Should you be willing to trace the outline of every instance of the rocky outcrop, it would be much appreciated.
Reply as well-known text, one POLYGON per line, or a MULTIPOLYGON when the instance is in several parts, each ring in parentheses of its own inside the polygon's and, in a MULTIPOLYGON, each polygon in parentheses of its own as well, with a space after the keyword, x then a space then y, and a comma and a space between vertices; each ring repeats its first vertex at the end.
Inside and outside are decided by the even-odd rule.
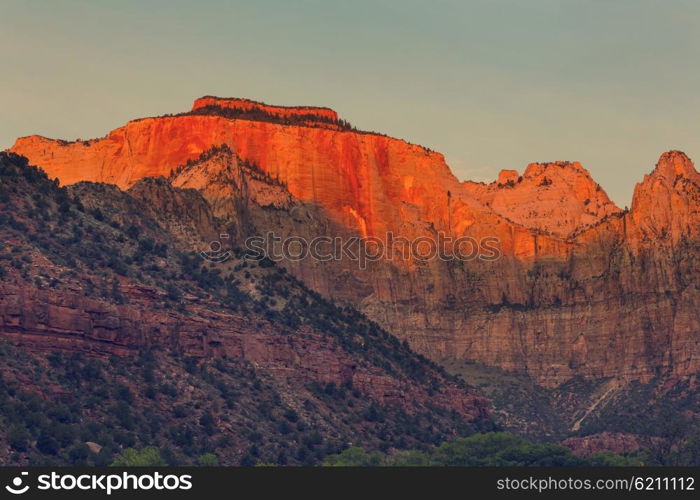
POLYGON ((588 172, 577 162, 555 162, 529 164, 521 177, 515 170, 504 170, 499 175, 498 181, 487 185, 466 181, 464 185, 469 193, 493 209, 496 213, 528 228, 540 230, 566 239, 576 232, 595 224, 608 217, 622 212, 608 197, 601 187, 595 183, 588 172))
POLYGON ((695 169, 691 161, 684 153, 677 151, 670 151, 661 156, 653 172, 645 176, 643 181, 636 185, 634 193, 627 231, 630 239, 638 246, 678 245, 682 241, 697 241, 700 230, 700 175, 695 169))
POLYGON ((626 433, 604 432, 583 437, 572 437, 564 440, 562 444, 570 449, 575 456, 588 457, 596 453, 602 452, 623 453, 635 452, 652 447, 658 444, 660 440, 657 438, 626 433))
POLYGON ((288 382, 299 384, 319 383, 351 384, 380 403, 393 405, 410 412, 428 403, 459 412, 468 420, 484 418, 488 415, 487 400, 450 382, 431 396, 426 389, 359 362, 321 333, 305 328, 295 335, 281 335, 278 326, 255 315, 216 311, 205 303, 186 303, 177 311, 154 307, 154 303, 162 301, 166 294, 157 288, 126 282, 122 282, 121 291, 127 300, 127 304, 115 304, 109 301, 88 297, 82 290, 66 291, 41 290, 26 284, 20 287, 3 281, 0 285, 0 337, 32 350, 78 352, 88 356, 127 355, 144 348, 160 348, 178 351, 187 356, 214 358, 225 357, 250 361, 258 368, 288 382))
POLYGON ((209 201, 215 214, 230 219, 239 236, 269 231, 306 237, 347 234, 385 238, 388 231, 407 239, 448 237, 497 238, 500 260, 385 259, 362 268, 350 260, 283 262, 290 271, 322 294, 350 302, 431 359, 467 358, 530 374, 543 384, 556 385, 576 375, 646 380, 660 373, 682 376, 700 370, 700 323, 695 312, 700 301, 700 277, 698 271, 698 176, 689 159, 677 151, 663 154, 656 169, 637 186, 631 212, 620 211, 578 162, 530 164, 521 176, 514 171, 501 172, 498 182, 487 185, 458 182, 439 153, 389 137, 330 127, 233 118, 213 109, 224 105, 218 101, 194 106, 208 113, 135 120, 96 141, 68 143, 35 137, 18 139, 13 149, 67 184, 86 179, 130 188, 143 177, 169 177, 175 185, 199 190, 209 201), (201 154, 224 143, 232 152, 198 161, 201 154), (264 173, 255 179, 252 170, 264 173))
POLYGON ((174 187, 195 190, 201 193, 211 206, 218 217, 226 218, 243 208, 234 206, 233 201, 261 207, 284 208, 292 205, 295 201, 285 186, 277 179, 273 178, 255 165, 243 161, 225 145, 220 148, 216 148, 197 161, 179 168, 169 176, 169 181, 174 187))

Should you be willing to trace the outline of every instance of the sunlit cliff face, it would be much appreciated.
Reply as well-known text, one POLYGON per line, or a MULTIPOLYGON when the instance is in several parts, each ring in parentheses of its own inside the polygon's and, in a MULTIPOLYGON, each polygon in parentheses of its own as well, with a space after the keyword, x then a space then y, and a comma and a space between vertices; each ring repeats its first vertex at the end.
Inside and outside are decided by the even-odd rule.
POLYGON ((690 160, 681 152, 663 153, 655 170, 637 185, 630 212, 618 208, 578 162, 531 163, 522 173, 504 170, 493 184, 458 182, 440 154, 404 141, 339 125, 336 113, 326 108, 269 106, 247 100, 206 97, 196 100, 191 113, 132 121, 101 139, 66 143, 37 136, 19 138, 12 149, 66 184, 87 180, 112 183, 126 190, 144 177, 167 177, 214 146, 226 144, 237 162, 249 162, 285 187, 240 187, 245 175, 210 162, 171 178, 178 185, 200 189, 219 210, 237 212, 240 205, 225 198, 246 199, 246 215, 231 214, 237 224, 251 224, 261 231, 278 229, 289 234, 301 231, 310 236, 345 229, 358 235, 383 237, 388 232, 408 238, 444 235, 498 238, 502 258, 498 262, 457 265, 437 261, 422 265, 380 264, 363 271, 341 263, 289 263, 290 270, 321 293, 348 300, 432 359, 467 358, 530 373, 544 383, 555 384, 577 374, 601 377, 647 378, 662 369, 682 375, 700 369, 699 327, 695 311, 700 303, 697 268, 687 256, 699 234, 700 178, 690 160), (295 203, 319 210, 327 219, 299 223, 290 207, 295 203), (237 189, 208 181, 209 173, 231 178, 237 189), (255 205, 276 207, 255 218, 255 205))
MULTIPOLYGON (((336 129, 324 121, 312 126, 283 124, 251 119, 232 119, 214 114, 183 115, 135 120, 97 140, 73 142, 56 141, 37 136, 18 139, 12 150, 25 156, 65 184, 86 180, 112 183, 127 189, 142 177, 167 176, 177 166, 193 160, 213 146, 226 143, 241 159, 252 162, 287 185, 291 194, 299 200, 320 205, 332 215, 335 221, 364 235, 384 235, 388 230, 408 237, 426 233, 430 228, 460 235, 470 232, 484 234, 496 231, 507 240, 504 244, 515 253, 534 253, 526 228, 533 227, 546 229, 548 225, 536 223, 542 219, 551 220, 552 205, 572 189, 581 193, 571 204, 564 226, 568 233, 578 225, 593 222, 616 210, 601 190, 599 195, 589 194, 595 184, 586 173, 579 175, 581 184, 569 188, 564 180, 546 189, 537 189, 538 176, 526 174, 524 183, 498 194, 498 188, 489 186, 483 194, 458 181, 450 171, 442 155, 404 141, 376 134, 336 129), (534 203, 542 202, 541 193, 548 193, 549 205, 541 217, 514 216, 512 206, 528 198, 534 203), (585 196, 595 201, 588 209, 583 206, 585 196)), ((336 113, 326 108, 286 108, 264 105, 246 100, 205 97, 194 102, 194 111, 216 106, 246 110, 260 110, 277 116, 316 115, 337 121, 336 113)))

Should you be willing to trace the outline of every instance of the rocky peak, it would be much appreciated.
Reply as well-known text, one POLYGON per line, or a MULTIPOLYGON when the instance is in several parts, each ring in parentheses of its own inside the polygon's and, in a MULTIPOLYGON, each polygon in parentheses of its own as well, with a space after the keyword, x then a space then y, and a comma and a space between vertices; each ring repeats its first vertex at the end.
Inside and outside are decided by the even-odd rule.
POLYGON ((186 242, 190 248, 197 248, 197 244, 201 241, 206 241, 216 235, 216 226, 211 207, 196 189, 182 189, 175 187, 166 179, 162 177, 155 178, 143 178, 136 182, 127 192, 131 197, 144 203, 141 210, 160 223, 182 241, 186 242))
POLYGON ((242 160, 225 143, 203 152, 197 160, 191 160, 173 170, 169 178, 174 187, 197 190, 209 202, 215 215, 223 220, 236 221, 239 226, 242 222, 240 219, 247 210, 245 204, 253 202, 263 206, 285 207, 291 203, 291 196, 283 184, 262 170, 252 161, 242 160))
POLYGON ((652 174, 653 177, 664 177, 670 180, 675 180, 677 176, 680 176, 692 179, 697 178, 698 174, 691 160, 685 153, 675 150, 663 153, 660 157, 652 174))
POLYGON ((497 179, 498 184, 507 184, 509 181, 514 183, 518 181, 519 175, 516 170, 501 170, 498 176, 498 181, 497 179))
POLYGON ((521 176, 514 170, 504 170, 500 172, 497 181, 485 186, 472 183, 464 183, 467 190, 483 203, 491 207, 496 213, 528 228, 544 231, 560 237, 568 237, 610 215, 621 212, 579 162, 553 162, 529 164, 521 176))
POLYGON ((528 165, 523 175, 526 177, 534 177, 548 173, 563 178, 574 175, 582 175, 590 178, 590 174, 582 166, 578 161, 571 162, 569 161, 556 161, 552 162, 535 162, 528 165))
POLYGON ((691 160, 681 151, 670 151, 662 154, 652 173, 644 176, 643 181, 635 186, 631 212, 631 233, 635 242, 674 243, 684 236, 697 235, 700 231, 700 177, 691 160))

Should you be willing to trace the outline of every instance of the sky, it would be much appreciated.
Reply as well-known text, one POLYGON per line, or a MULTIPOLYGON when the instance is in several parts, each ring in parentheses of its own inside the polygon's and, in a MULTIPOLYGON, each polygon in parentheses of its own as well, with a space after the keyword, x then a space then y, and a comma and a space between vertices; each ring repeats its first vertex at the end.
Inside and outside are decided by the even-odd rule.
POLYGON ((700 161, 700 1, 687 0, 648 1, 644 0, 551 0, 315 1, 219 1, 0 0, 0 150, 11 146, 17 137, 34 134, 71 140, 98 137, 134 118, 187 111, 196 97, 207 95, 250 98, 272 104, 329 106, 358 128, 382 132, 442 152, 457 178, 491 182, 501 169, 523 170, 530 161, 580 160, 619 206, 629 205, 635 183, 652 170, 662 151, 683 149, 692 159, 700 161))

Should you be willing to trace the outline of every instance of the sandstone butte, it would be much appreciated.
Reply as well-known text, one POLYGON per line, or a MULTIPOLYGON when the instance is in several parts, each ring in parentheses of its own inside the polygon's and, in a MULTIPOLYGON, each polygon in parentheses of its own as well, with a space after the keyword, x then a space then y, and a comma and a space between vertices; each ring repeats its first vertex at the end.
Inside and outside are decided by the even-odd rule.
MULTIPOLYGON (((700 326, 696 312, 700 301, 697 259, 700 193, 700 177, 689 159, 678 150, 662 154, 655 169, 636 186, 631 211, 620 210, 578 162, 532 163, 523 172, 503 171, 491 185, 458 181, 440 154, 405 141, 341 126, 334 111, 325 108, 269 106, 249 100, 206 97, 196 100, 191 113, 135 120, 97 140, 68 142, 33 136, 18 139, 12 149, 67 185, 84 180, 112 183, 126 190, 145 177, 171 177, 175 185, 198 188, 225 212, 229 206, 234 224, 309 236, 346 231, 367 236, 383 236, 388 231, 409 239, 444 232, 452 236, 497 237, 503 257, 496 262, 376 262, 363 270, 348 262, 285 263, 291 271, 321 293, 350 302, 431 359, 465 358, 528 373, 544 384, 555 385, 576 375, 648 380, 657 375, 688 376, 700 370, 700 326), (224 202, 221 189, 212 189, 205 172, 213 169, 220 174, 225 161, 240 178, 243 164, 253 164, 285 187, 267 191, 265 204, 248 202, 245 217, 237 211, 241 204, 224 202), (196 163, 201 154, 224 143, 231 152, 196 163), (270 205, 289 212, 283 217, 253 208, 270 205), (299 205, 314 214, 309 223, 298 222, 299 205), (196 171, 178 168, 189 163, 196 171)), ((241 189, 229 192, 233 198, 261 196, 241 189)))

